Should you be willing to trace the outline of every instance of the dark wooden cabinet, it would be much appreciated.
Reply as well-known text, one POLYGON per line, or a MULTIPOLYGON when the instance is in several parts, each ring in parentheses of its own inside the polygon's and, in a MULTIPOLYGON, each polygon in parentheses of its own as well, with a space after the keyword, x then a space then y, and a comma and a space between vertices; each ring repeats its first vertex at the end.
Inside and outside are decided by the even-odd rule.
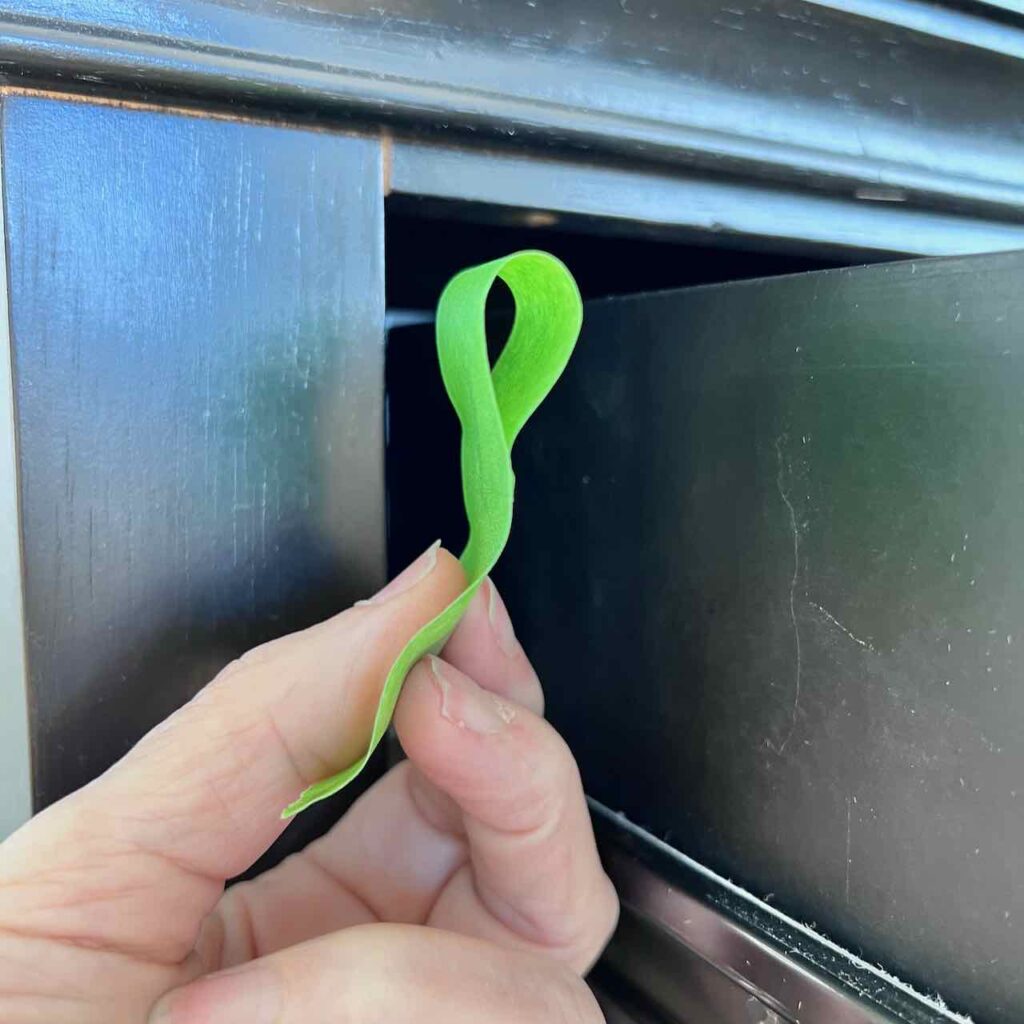
MULTIPOLYGON (((1021 254, 1013 253, 813 272, 588 302, 576 356, 515 452, 519 497, 511 541, 496 578, 546 685, 548 715, 570 742, 591 797, 767 903, 927 991, 937 988, 955 1005, 986 1007, 987 1020, 1014 1020, 1024 996, 1017 973, 1003 967, 1024 957, 1018 921, 1024 912, 1024 744, 1019 644, 1024 625, 1024 548, 1019 520, 1024 494, 1021 254)), ((436 375, 419 362, 429 350, 429 327, 397 331, 390 357, 393 462, 402 468, 391 495, 421 493, 427 480, 411 466, 423 443, 455 450, 457 433, 436 375), (425 440, 422 423, 439 424, 425 440)), ((452 505, 401 524, 406 549, 460 529, 460 511, 452 505)), ((454 458, 443 470, 454 493, 458 478, 454 458)))
MULTIPOLYGON (((1024 18, 1005 4, 767 0, 715 3, 394 0, 380 5, 213 0, 147 5, 23 0, 0 6, 4 342, 0 402, 0 832, 93 777, 238 652, 347 605, 438 534, 457 547, 462 529, 452 420, 435 376, 428 324, 440 285, 459 267, 529 245, 551 249, 571 264, 589 304, 579 356, 517 451, 522 501, 500 581, 547 683, 552 717, 577 751, 627 916, 598 978, 612 1020, 949 1022, 959 1010, 989 1024, 1009 1024, 1024 1011, 1020 978, 1024 765, 1016 649, 1024 640, 1019 324, 1024 222, 1024 148, 1017 99, 1024 87, 1024 18), (427 434, 453 456, 426 465, 420 455, 427 434), (425 478, 439 500, 408 512, 425 478)), ((342 812, 344 801, 288 836, 277 857, 342 812)))
POLYGON ((1020 647, 1024 624, 1024 342, 1024 256, 1009 254, 833 271, 589 303, 578 355, 518 453, 519 508, 500 584, 548 688, 548 713, 577 753, 589 793, 698 860, 924 990, 936 986, 953 1005, 985 1007, 985 1019, 1010 1021, 1024 1008, 1024 979, 1004 965, 1024 961, 1024 664, 1020 647))
POLYGON ((20 479, 24 599, 35 804, 43 806, 94 777, 243 649, 324 617, 370 590, 384 572, 382 423, 383 317, 380 144, 372 139, 21 96, 5 102, 3 126, 10 324, 20 479))

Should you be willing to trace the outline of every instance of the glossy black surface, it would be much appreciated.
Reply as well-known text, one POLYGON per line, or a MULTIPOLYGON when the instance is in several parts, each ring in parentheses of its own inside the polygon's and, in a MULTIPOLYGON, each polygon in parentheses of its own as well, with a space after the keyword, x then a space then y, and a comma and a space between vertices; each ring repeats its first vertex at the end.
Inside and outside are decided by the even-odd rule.
MULTIPOLYGON (((550 717, 570 741, 590 794, 802 922, 811 922, 843 946, 983 1021, 1010 1024, 1024 1013, 1024 981, 1014 965, 1024 961, 1024 696, 1018 652, 1024 636, 1024 456, 1021 254, 829 271, 587 303, 583 336, 569 370, 516 444, 517 504, 512 539, 496 574, 525 645, 544 679, 550 717)), ((439 395, 424 398, 415 444, 432 443, 423 432, 451 424, 439 395)), ((447 529, 436 520, 427 528, 458 541, 462 518, 455 497, 447 529)), ((451 467, 438 480, 431 515, 458 482, 451 467)), ((405 402, 430 393, 430 377, 421 371, 405 402)), ((404 435, 393 417, 392 452, 399 459, 404 435)), ((411 524, 392 506, 393 537, 411 524)), ((413 350, 394 343, 388 362, 413 350)))
POLYGON ((0 5, 0 56, 12 81, 244 105, 320 118, 359 117, 417 130, 457 132, 464 138, 559 148, 688 166, 859 198, 989 211, 1019 219, 1024 205, 1024 170, 1017 98, 1024 84, 1024 19, 975 4, 965 9, 910 0, 691 0, 674 3, 657 0, 384 0, 371 6, 356 0, 182 0, 176 4, 97 0, 18 0, 0 5))
POLYGON ((378 144, 348 137, 39 99, 6 99, 3 136, 34 766, 35 803, 39 808, 90 780, 243 649, 331 614, 378 585, 384 572, 382 395, 383 347, 382 206, 378 144))
POLYGON ((571 741, 592 794, 787 912, 983 1021, 1016 1022, 1024 1011, 1024 936, 1024 715, 1020 652, 1024 630, 1024 433, 1023 256, 1018 254, 835 271, 589 304, 578 355, 516 451, 519 494, 513 537, 498 579, 546 682, 550 714, 571 741))
MULTIPOLYGON (((863 0, 698 3, 397 0, 369 7, 354 2, 25 0, 0 6, 2 82, 335 127, 353 118, 404 137, 386 162, 375 144, 259 126, 6 99, 5 149, 37 803, 90 778, 238 649, 327 613, 377 583, 382 572, 380 191, 564 211, 570 216, 619 218, 626 233, 679 228, 872 251, 941 252, 1002 247, 1019 227, 1024 201, 1019 105, 1024 21, 992 5, 863 0)), ((699 293, 691 298, 594 307, 588 354, 520 448, 520 522, 502 573, 508 597, 546 677, 553 715, 578 750, 592 791, 845 943, 993 1022, 1020 1016, 1021 816, 1016 812, 1023 722, 1011 649, 1024 629, 1018 594, 1024 559, 1012 514, 1022 499, 1014 422, 1021 382, 1013 321, 1020 261, 930 278, 836 276, 699 293), (1007 347, 980 359, 972 346, 995 337, 1007 347)), ((425 464, 429 378, 420 375, 403 403, 424 485, 391 494, 392 535, 458 538, 457 479, 425 464)), ((647 275, 623 244, 633 288, 680 281, 647 275)), ((440 274, 426 274, 406 292, 431 293, 440 274)), ((709 276, 741 276, 709 255, 709 276)))

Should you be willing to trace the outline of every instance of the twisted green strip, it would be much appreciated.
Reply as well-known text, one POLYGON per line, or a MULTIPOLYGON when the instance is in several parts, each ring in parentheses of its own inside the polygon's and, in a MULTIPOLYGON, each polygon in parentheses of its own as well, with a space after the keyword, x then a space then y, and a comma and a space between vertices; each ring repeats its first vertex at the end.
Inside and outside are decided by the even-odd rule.
POLYGON ((436 325, 438 353, 443 380, 462 427, 461 466, 469 538, 460 560, 469 583, 459 597, 414 635, 390 668, 385 681, 366 752, 349 768, 306 789, 282 814, 286 819, 341 790, 362 771, 389 726, 404 680, 414 664, 427 653, 439 651, 455 627, 484 578, 490 573, 504 548, 511 529, 514 489, 511 450, 518 433, 561 375, 576 343, 582 320, 582 306, 577 285, 567 268, 556 258, 541 251, 524 251, 460 272, 449 282, 439 301, 436 325), (504 350, 492 369, 488 359, 485 320, 486 297, 499 276, 512 291, 516 307, 514 324, 504 350))

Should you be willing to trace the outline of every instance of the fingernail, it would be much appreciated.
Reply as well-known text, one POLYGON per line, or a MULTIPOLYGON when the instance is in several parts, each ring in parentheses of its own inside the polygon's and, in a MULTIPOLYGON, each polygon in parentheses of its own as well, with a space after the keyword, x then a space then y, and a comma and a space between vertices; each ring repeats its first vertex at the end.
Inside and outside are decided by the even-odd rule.
POLYGON ((427 550, 375 595, 368 599, 356 602, 356 606, 378 604, 395 597, 411 588, 432 572, 437 563, 438 553, 441 543, 440 539, 432 544, 427 550))
POLYGON ((493 633, 500 649, 509 657, 514 657, 522 650, 515 633, 511 620, 505 605, 492 581, 487 577, 483 585, 487 588, 488 618, 493 633))
POLYGON ((246 966, 212 975, 170 993, 156 1005, 150 1015, 148 1024, 192 1024, 196 1022, 215 1021, 219 1024, 274 1024, 279 1021, 282 1008, 281 988, 275 975, 268 969, 252 965, 246 966))
POLYGON ((506 728, 515 719, 515 708, 499 699, 493 694, 481 688, 460 673, 446 671, 446 666, 439 658, 429 655, 429 664, 440 699, 440 713, 443 718, 460 728, 481 734, 495 734, 506 728))

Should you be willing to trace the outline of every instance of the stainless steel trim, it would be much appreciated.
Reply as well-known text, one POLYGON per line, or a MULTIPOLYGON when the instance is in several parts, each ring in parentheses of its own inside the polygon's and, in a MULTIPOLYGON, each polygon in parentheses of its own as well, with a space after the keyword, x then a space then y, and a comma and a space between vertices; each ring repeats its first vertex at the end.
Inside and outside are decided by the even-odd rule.
POLYGON ((938 997, 921 994, 887 972, 861 959, 695 861, 591 799, 605 864, 624 907, 623 926, 605 956, 606 970, 657 1001, 660 1010, 672 1019, 691 1020, 695 1005, 702 1021, 734 1020, 737 1009, 749 1004, 750 1020, 804 1024, 970 1024, 969 1019, 949 1010, 938 997), (652 928, 667 940, 660 944, 649 936, 652 928))
MULTIPOLYGON (((27 672, 20 531, 20 517, 13 380, 13 363, 8 302, 6 244, 0 247, 0 840, 10 834, 32 814, 32 795, 27 690, 27 672)), ((0 201, 0 238, 7 239, 4 224, 4 204, 0 201)), ((2 162, 0 158, 0 197, 4 194, 2 162)))
POLYGON ((892 201, 845 199, 695 177, 603 167, 564 160, 395 140, 392 146, 390 188, 393 193, 469 201, 623 221, 655 227, 741 235, 855 249, 864 252, 935 256, 1024 249, 1024 225, 905 208, 892 201))

